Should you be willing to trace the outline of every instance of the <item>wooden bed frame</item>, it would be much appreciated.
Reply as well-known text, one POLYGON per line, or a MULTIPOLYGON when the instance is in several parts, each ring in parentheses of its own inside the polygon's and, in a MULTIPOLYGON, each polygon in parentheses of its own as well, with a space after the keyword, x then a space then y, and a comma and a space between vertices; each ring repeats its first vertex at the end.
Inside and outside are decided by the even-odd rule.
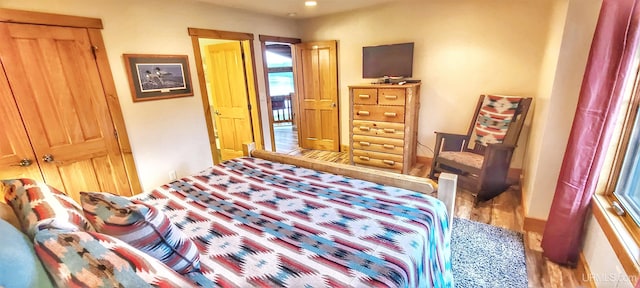
POLYGON ((276 153, 263 150, 257 150, 254 143, 243 144, 243 155, 262 159, 301 167, 363 180, 419 192, 435 197, 443 201, 447 209, 449 223, 452 223, 453 219, 457 185, 457 175, 448 173, 441 173, 437 184, 431 179, 373 169, 364 167, 348 165, 289 155, 276 153))

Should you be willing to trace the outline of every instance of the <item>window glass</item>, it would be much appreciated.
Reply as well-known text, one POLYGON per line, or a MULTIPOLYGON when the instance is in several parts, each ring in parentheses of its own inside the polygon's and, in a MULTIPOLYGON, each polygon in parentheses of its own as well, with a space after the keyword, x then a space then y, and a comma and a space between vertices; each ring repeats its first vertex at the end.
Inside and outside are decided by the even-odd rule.
POLYGON ((289 57, 287 57, 268 51, 266 53, 267 67, 269 68, 286 67, 292 67, 292 59, 289 57))
POLYGON ((294 92, 293 76, 293 72, 268 72, 269 84, 269 92, 270 96, 281 96, 288 95, 294 92))
POLYGON ((636 224, 640 225, 640 140, 640 118, 636 114, 635 121, 624 158, 623 164, 619 179, 614 194, 625 209, 629 214, 636 224))
POLYGON ((266 51, 267 67, 271 70, 275 70, 278 72, 268 72, 269 86, 269 96, 284 96, 294 92, 294 84, 292 68, 292 59, 272 52, 266 51), (279 69, 270 69, 272 68, 281 68, 279 69), (288 69, 281 69, 283 68, 290 68, 288 69))

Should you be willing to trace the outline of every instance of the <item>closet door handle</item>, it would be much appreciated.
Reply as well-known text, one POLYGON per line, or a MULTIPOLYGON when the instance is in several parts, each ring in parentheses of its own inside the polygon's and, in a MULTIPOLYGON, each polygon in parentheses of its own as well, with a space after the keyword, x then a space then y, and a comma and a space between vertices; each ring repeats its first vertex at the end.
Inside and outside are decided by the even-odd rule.
POLYGON ((33 161, 30 159, 25 158, 21 160, 20 160, 17 165, 11 165, 14 166, 27 167, 31 165, 32 165, 33 161))
POLYGON ((45 154, 44 156, 43 154, 42 160, 45 162, 49 163, 53 162, 54 158, 53 159, 53 155, 49 154, 45 154))

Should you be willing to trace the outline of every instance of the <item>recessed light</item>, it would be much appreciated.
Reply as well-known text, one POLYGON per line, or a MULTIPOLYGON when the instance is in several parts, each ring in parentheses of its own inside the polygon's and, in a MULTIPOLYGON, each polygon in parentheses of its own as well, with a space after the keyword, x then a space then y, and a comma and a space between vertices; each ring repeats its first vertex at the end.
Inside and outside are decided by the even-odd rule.
POLYGON ((313 6, 317 6, 317 2, 315 1, 305 1, 305 6, 311 7, 313 6))
POLYGON ((292 17, 298 16, 297 15, 297 14, 293 12, 289 13, 288 12, 287 16, 292 17))

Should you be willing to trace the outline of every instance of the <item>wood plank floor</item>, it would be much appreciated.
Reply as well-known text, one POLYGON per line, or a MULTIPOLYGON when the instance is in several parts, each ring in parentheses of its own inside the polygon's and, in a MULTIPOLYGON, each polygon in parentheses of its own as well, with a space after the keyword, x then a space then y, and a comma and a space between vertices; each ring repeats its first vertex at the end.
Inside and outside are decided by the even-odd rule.
POLYGON ((298 136, 297 131, 293 131, 293 126, 290 124, 279 124, 274 126, 274 137, 276 149, 276 152, 288 154, 288 153, 295 152, 298 148, 298 136))
MULTIPOLYGON (((525 249, 529 287, 550 287, 554 288, 575 287, 584 287, 576 275, 575 270, 552 263, 543 257, 540 242, 542 237, 539 233, 523 231, 523 209, 521 203, 521 191, 519 187, 514 185, 508 190, 491 200, 485 202, 481 202, 474 206, 474 197, 470 192, 459 189, 456 199, 455 216, 524 233, 525 249)), ((333 152, 297 149, 286 154, 300 156, 338 163, 348 164, 348 152, 333 152)), ((411 176, 428 177, 430 166, 419 163, 410 171, 411 176)))

